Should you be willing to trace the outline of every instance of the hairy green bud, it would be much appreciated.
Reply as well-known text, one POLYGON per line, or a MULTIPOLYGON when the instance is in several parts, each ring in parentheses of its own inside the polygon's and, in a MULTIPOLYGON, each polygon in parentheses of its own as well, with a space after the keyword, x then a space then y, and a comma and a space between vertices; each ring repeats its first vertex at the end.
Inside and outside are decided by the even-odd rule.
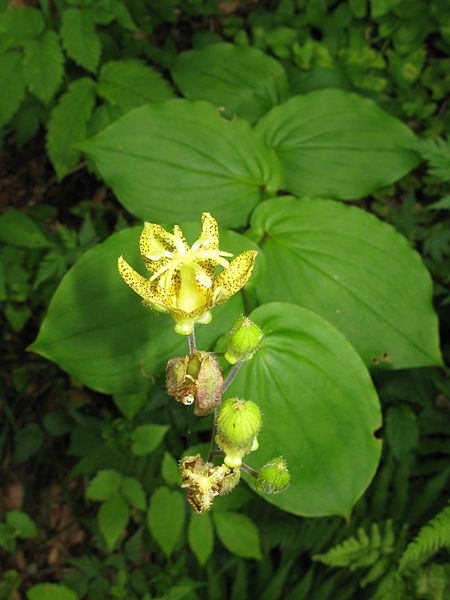
POLYGON ((225 464, 231 468, 238 468, 242 463, 241 458, 250 452, 254 444, 255 439, 259 432, 262 422, 261 412, 259 408, 254 402, 242 400, 238 398, 232 398, 225 401, 222 405, 218 416, 216 441, 219 447, 224 451, 226 455, 224 460, 225 464))
POLYGON ((225 354, 225 358, 230 364, 234 364, 239 361, 251 359, 259 347, 263 338, 263 334, 260 328, 247 317, 243 316, 236 322, 229 333, 227 350, 225 354))
POLYGON ((268 494, 276 494, 286 490, 290 483, 291 476, 288 470, 286 462, 281 456, 272 460, 261 468, 256 483, 256 489, 260 492, 268 494))

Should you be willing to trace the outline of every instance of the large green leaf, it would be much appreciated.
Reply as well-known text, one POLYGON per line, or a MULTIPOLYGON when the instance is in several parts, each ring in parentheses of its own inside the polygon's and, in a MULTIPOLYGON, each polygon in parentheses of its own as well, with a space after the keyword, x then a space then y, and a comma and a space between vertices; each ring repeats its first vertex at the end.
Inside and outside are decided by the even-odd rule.
POLYGON ((160 102, 172 98, 174 94, 166 80, 156 71, 137 60, 123 60, 119 61, 110 61, 102 66, 97 86, 97 93, 111 105, 123 114, 134 108, 150 102, 160 102))
POLYGON ((233 554, 240 557, 247 558, 261 559, 260 540, 258 529, 250 518, 242 514, 232 511, 214 511, 213 518, 216 528, 218 536, 223 545, 233 554))
POLYGON ((288 99, 288 83, 286 74, 281 64, 274 59, 254 48, 223 43, 210 45, 199 50, 193 50, 179 54, 171 69, 172 77, 184 96, 191 99, 206 100, 226 109, 230 113, 235 113, 253 123, 274 106, 288 99))
POLYGON ((272 109, 257 125, 257 131, 266 144, 275 150, 284 168, 285 189, 295 194, 348 200, 360 198, 401 178, 419 163, 419 156, 411 149, 415 142, 415 135, 407 126, 385 112, 369 99, 339 89, 328 89, 312 92, 304 96, 293 97, 285 103, 272 109))
POLYGON ((196 220, 201 211, 211 211, 223 226, 240 226, 246 223, 250 212, 260 200, 263 187, 274 192, 280 185, 280 166, 273 152, 264 146, 245 120, 237 118, 230 121, 221 116, 211 104, 177 99, 158 104, 143 106, 132 111, 93 138, 79 145, 94 162, 103 177, 125 207, 136 216, 145 219, 151 214, 155 221, 196 220))
POLYGON ((320 314, 341 330, 352 343, 369 366, 389 368, 405 368, 441 364, 437 318, 433 310, 431 279, 419 256, 409 245, 406 239, 389 226, 362 210, 331 201, 284 198, 265 202, 254 212, 250 234, 255 239, 260 240, 266 263, 266 276, 259 281, 257 292, 263 302, 277 300, 291 301, 320 314))
MULTIPOLYGON (((133 393, 148 386, 148 375, 160 371, 171 356, 187 353, 187 339, 173 332, 174 322, 169 316, 155 313, 143 307, 139 298, 123 281, 117 271, 117 258, 122 254, 137 269, 145 275, 146 271, 138 251, 138 241, 142 227, 135 227, 113 235, 105 242, 87 252, 65 276, 53 298, 37 339, 30 349, 54 361, 85 384, 97 390, 107 393, 133 393)), ((243 310, 241 296, 237 295, 222 306, 213 309, 213 322, 207 326, 198 326, 197 333, 199 348, 206 349, 229 328, 243 310)), ((225 230, 221 235, 221 248, 237 253, 253 244, 247 238, 225 230)), ((187 235, 198 230, 198 225, 182 226, 187 235)))
POLYGON ((381 426, 381 415, 376 393, 368 372, 355 350, 339 331, 321 317, 305 309, 289 303, 270 303, 257 308, 250 316, 263 330, 265 336, 260 349, 252 360, 247 363, 232 384, 227 395, 251 399, 258 403, 264 413, 264 424, 259 437, 260 449, 246 457, 245 462, 254 468, 259 468, 271 459, 281 455, 286 459, 292 476, 292 481, 288 490, 278 495, 266 495, 266 499, 284 510, 303 516, 349 515, 352 507, 368 485, 373 476, 379 459, 381 442, 374 437, 374 431, 381 426))

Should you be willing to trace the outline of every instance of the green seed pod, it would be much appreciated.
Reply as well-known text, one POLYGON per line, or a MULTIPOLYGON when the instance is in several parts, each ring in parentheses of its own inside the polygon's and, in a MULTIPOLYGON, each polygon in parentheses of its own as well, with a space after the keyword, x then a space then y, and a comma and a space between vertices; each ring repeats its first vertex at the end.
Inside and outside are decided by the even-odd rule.
POLYGON ((240 468, 231 468, 230 473, 225 476, 218 485, 219 495, 225 495, 231 492, 238 484, 240 480, 240 468))
POLYGON ((248 318, 243 315, 233 326, 229 334, 227 350, 225 354, 225 358, 230 364, 234 364, 239 361, 251 359, 259 347, 263 338, 263 334, 260 328, 248 318))
POLYGON ((276 494, 286 490, 289 485, 291 477, 287 467, 286 461, 281 457, 279 457, 274 459, 262 467, 256 481, 256 489, 260 492, 268 494, 276 494))
POLYGON ((194 413, 198 416, 204 416, 212 412, 220 400, 223 390, 223 376, 216 360, 207 352, 194 351, 191 355, 183 357, 174 357, 168 361, 166 369, 166 381, 168 394, 187 406, 195 402, 194 413))
POLYGON ((258 406, 254 402, 242 400, 238 398, 232 398, 227 400, 223 403, 218 416, 217 425, 217 435, 216 439, 217 443, 222 450, 231 457, 242 457, 250 451, 255 438, 259 432, 262 422, 261 412, 258 406))

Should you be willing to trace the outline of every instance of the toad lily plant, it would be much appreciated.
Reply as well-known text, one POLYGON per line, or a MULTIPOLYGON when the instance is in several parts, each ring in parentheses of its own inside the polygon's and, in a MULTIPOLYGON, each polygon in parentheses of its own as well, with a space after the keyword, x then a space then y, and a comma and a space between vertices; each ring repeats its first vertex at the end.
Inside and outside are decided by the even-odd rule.
POLYGON ((239 482, 242 469, 256 478, 256 490, 263 493, 279 493, 288 487, 290 478, 285 461, 281 457, 274 459, 257 472, 243 462, 244 456, 258 449, 257 437, 262 424, 262 415, 255 401, 232 398, 222 402, 223 395, 245 361, 250 360, 258 349, 264 337, 260 328, 245 316, 240 316, 229 332, 227 352, 213 353, 196 350, 194 328, 196 323, 207 324, 211 321, 211 308, 225 302, 245 285, 252 273, 257 251, 247 250, 230 261, 232 254, 219 249, 219 238, 217 222, 209 213, 203 213, 199 239, 189 247, 179 226, 175 226, 172 234, 155 223, 145 223, 140 239, 140 254, 151 276, 147 279, 135 271, 121 256, 118 261, 119 273, 128 285, 148 304, 158 311, 169 313, 176 322, 175 333, 189 336, 189 355, 171 357, 166 366, 166 381, 168 394, 184 405, 194 404, 194 414, 201 417, 215 411, 210 453, 206 460, 199 454, 182 458, 180 465, 183 487, 187 489, 187 498, 195 512, 201 514, 210 509, 216 496, 229 493, 239 482), (233 366, 225 380, 217 360, 218 356, 233 366), (215 275, 216 267, 223 267, 219 273, 215 275))
POLYGON ((191 334, 195 323, 208 324, 211 319, 210 309, 223 303, 242 288, 251 276, 257 252, 253 250, 246 251, 236 257, 231 263, 227 259, 233 254, 219 250, 219 238, 217 222, 209 213, 203 213, 200 237, 191 247, 188 246, 180 228, 175 224, 173 235, 157 224, 146 222, 140 240, 140 250, 142 258, 150 274, 149 280, 136 272, 121 256, 118 263, 119 271, 126 283, 148 303, 158 310, 169 312, 176 322, 175 332, 185 335, 191 334), (218 265, 224 268, 215 278, 214 272, 218 265))

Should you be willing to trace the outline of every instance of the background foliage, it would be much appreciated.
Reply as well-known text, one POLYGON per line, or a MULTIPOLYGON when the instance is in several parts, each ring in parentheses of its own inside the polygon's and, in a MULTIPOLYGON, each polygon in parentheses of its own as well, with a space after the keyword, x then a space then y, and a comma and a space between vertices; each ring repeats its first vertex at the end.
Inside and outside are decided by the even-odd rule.
MULTIPOLYGON (((449 7, 445 0, 382 0, 249 2, 72 0, 51 2, 0 3, 0 74, 5 92, 0 96, 0 127, 4 145, 1 200, 7 209, 0 217, 0 296, 2 315, 2 497, 0 598, 58 599, 95 598, 339 598, 445 598, 449 585, 449 384, 438 347, 436 319, 430 305, 431 283, 415 247, 433 278, 433 301, 440 320, 443 360, 448 363, 450 227, 448 223, 450 158, 448 142, 449 7), (238 252, 254 243, 261 245, 260 265, 246 294, 215 310, 214 323, 200 333, 201 346, 213 345, 242 310, 249 311, 259 303, 288 302, 299 306, 267 304, 253 313, 267 329, 267 345, 236 382, 236 391, 265 387, 264 360, 270 360, 279 372, 287 367, 280 349, 292 342, 291 371, 297 368, 301 346, 299 320, 340 345, 340 358, 361 374, 351 390, 338 360, 328 364, 337 398, 345 388, 351 429, 352 402, 368 371, 338 329, 349 339, 372 372, 384 416, 382 462, 367 492, 348 513, 374 472, 377 456, 368 451, 365 481, 355 484, 353 497, 336 508, 332 492, 311 498, 314 467, 305 490, 297 473, 292 490, 273 507, 242 484, 231 496, 218 499, 212 513, 198 518, 186 511, 176 460, 186 451, 207 445, 210 425, 168 402, 160 372, 168 356, 185 350, 164 319, 146 313, 108 266, 123 251, 132 260, 138 232, 135 218, 166 222, 197 221, 200 210, 210 210, 228 230, 222 232, 223 247, 238 252), (347 522, 338 517, 302 518, 313 505, 317 514, 347 514, 347 522), (68 374, 25 348, 30 347, 57 362, 68 374), (142 137, 141 165, 131 155, 142 137), (162 138, 156 152, 144 141, 162 138), (316 198, 275 198, 279 193, 316 198), (351 208, 332 199, 356 200, 351 208), (277 334, 277 328, 291 331, 289 339, 277 334), (350 239, 336 234, 339 222, 350 239), (292 275, 283 281, 280 264, 292 275), (148 340, 146 325, 159 337, 148 340)), ((299 380, 285 375, 280 396, 288 411, 265 424, 263 451, 272 452, 284 443, 283 426, 299 409, 291 400, 299 380)), ((314 445, 328 445, 327 415, 310 413, 320 423, 314 445)), ((376 398, 368 407, 367 423, 377 429, 376 398)), ((339 452, 333 448, 323 472, 333 471, 339 452)), ((259 391, 267 417, 274 402, 259 391)), ((351 472, 352 441, 342 453, 351 472)), ((288 459, 300 450, 286 445, 288 459)), ((349 426, 341 414, 340 432, 349 426)))

